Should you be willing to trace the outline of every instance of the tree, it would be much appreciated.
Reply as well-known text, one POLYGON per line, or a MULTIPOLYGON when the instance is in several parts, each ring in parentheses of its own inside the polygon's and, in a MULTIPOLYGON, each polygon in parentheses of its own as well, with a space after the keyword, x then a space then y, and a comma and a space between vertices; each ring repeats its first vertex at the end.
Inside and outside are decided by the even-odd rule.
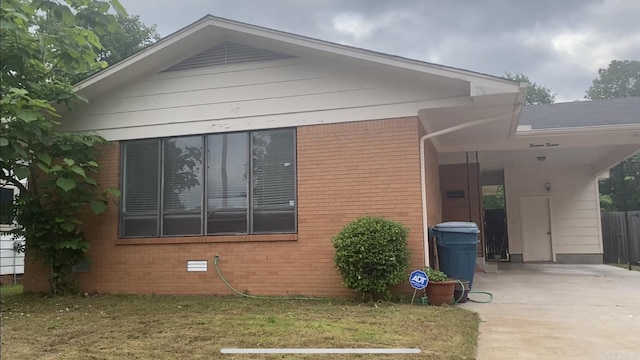
MULTIPOLYGON (((622 162, 610 170, 610 179, 600 182, 601 208, 606 211, 624 211, 624 201, 625 197, 630 210, 640 210, 640 153, 622 162)), ((585 98, 593 100, 631 97, 640 95, 640 61, 630 60, 612 60, 607 69, 599 68, 598 77, 592 81, 592 85, 586 92, 585 98)))
POLYGON ((610 178, 600 182, 599 186, 600 192, 600 199, 601 209, 605 211, 622 211, 627 210, 631 211, 640 210, 640 153, 622 162, 610 170, 610 178), (625 198, 627 207, 625 209, 625 198))
POLYGON ((483 196, 483 209, 505 209, 504 187, 503 185, 499 185, 495 194, 483 196))
MULTIPOLYGON (((76 19, 79 25, 89 30, 96 28, 95 34, 97 35, 101 47, 98 52, 96 60, 106 65, 112 65, 129 56, 160 39, 155 25, 148 26, 141 22, 138 15, 122 14, 115 14, 115 23, 112 23, 107 31, 100 31, 101 23, 85 17, 76 19)), ((41 32, 54 33, 58 31, 60 27, 67 26, 56 17, 46 16, 38 16, 36 19, 37 25, 41 32)), ((88 77, 101 68, 92 67, 86 71, 70 75, 69 80, 70 83, 76 83, 88 77)))
POLYGON ((123 14, 125 15, 116 15, 116 19, 119 26, 113 31, 108 32, 99 37, 103 50, 100 54, 99 58, 111 65, 112 65, 160 39, 160 36, 157 31, 155 25, 148 26, 141 22, 139 16, 123 14))
POLYGON ((539 85, 534 82, 531 82, 527 75, 521 73, 517 73, 513 74, 505 71, 505 77, 510 80, 529 83, 527 94, 525 101, 525 105, 529 105, 550 104, 555 102, 555 98, 556 94, 552 93, 550 89, 542 85, 539 85))
POLYGON ((0 6, 1 23, 0 30, 1 95, 0 130, 0 179, 5 183, 11 183, 22 190, 14 210, 19 227, 11 232, 26 239, 27 249, 51 268, 50 284, 53 294, 70 290, 71 267, 83 259, 89 245, 83 235, 81 215, 88 207, 97 215, 106 209, 108 192, 98 186, 94 176, 100 170, 97 161, 100 148, 106 141, 95 135, 61 133, 56 130, 58 114, 56 105, 70 107, 83 98, 74 93, 71 81, 77 74, 93 72, 107 65, 104 61, 97 61, 103 48, 98 37, 118 27, 115 15, 108 13, 112 8, 122 15, 126 13, 118 1, 67 0, 58 2, 42 0, 3 0, 0 6), (28 178, 29 186, 25 186, 21 180, 28 178))
POLYGON ((613 60, 606 69, 600 68, 598 71, 598 78, 594 79, 591 86, 586 92, 585 98, 593 100, 600 99, 607 99, 631 97, 636 96, 640 96, 640 61, 630 60, 613 60))

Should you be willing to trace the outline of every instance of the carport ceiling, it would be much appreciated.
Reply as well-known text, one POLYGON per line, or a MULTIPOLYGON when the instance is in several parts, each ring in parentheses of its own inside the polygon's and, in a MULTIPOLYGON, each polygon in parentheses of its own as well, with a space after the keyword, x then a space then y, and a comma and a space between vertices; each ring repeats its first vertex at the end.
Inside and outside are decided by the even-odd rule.
POLYGON ((480 160, 483 171, 488 171, 507 168, 505 167, 527 166, 537 164, 552 167, 557 167, 569 165, 590 165, 615 149, 615 146, 597 146, 592 147, 557 148, 557 147, 532 148, 523 150, 493 151, 481 151, 478 156, 480 160))

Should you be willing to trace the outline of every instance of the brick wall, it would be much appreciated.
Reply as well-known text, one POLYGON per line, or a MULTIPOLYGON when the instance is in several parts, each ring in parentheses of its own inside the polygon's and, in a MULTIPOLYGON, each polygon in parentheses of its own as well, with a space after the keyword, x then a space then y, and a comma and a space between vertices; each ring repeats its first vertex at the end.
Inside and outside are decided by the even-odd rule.
MULTIPOLYGON (((212 268, 214 255, 220 255, 220 270, 230 283, 241 291, 247 290, 251 294, 283 295, 292 294, 339 296, 352 294, 343 286, 333 261, 334 252, 330 238, 348 222, 361 215, 380 215, 403 222, 410 230, 411 268, 420 268, 423 263, 423 252, 418 135, 419 127, 417 117, 301 127, 297 129, 298 196, 298 235, 186 237, 136 240, 118 239, 118 208, 112 203, 104 215, 86 220, 90 243, 91 268, 90 272, 76 274, 83 291, 107 293, 231 294, 212 268), (186 260, 209 260, 209 272, 186 272, 186 260)), ((119 145, 104 150, 100 183, 107 187, 119 187, 119 145)), ((25 270, 25 289, 39 292, 46 283, 46 272, 30 259, 25 270)), ((433 205, 432 216, 437 217, 437 205, 433 205)), ((429 168, 434 169, 432 156, 429 168)), ((408 285, 401 289, 408 292, 408 285)))
MULTIPOLYGON (((469 164, 468 169, 466 164, 440 165, 440 184, 443 195, 442 198, 442 221, 468 221, 475 222, 482 232, 482 212, 479 206, 481 200, 481 196, 478 185, 478 169, 477 164, 469 164), (447 197, 447 191, 464 191, 465 196, 458 198, 451 198, 447 197)), ((478 246, 478 256, 483 257, 483 246, 478 246)), ((478 237, 482 240, 482 234, 478 237)))

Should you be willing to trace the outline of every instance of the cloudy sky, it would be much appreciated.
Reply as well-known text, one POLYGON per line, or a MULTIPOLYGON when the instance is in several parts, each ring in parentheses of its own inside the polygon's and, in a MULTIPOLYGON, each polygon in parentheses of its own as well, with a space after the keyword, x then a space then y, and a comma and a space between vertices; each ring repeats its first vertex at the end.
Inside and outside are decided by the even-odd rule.
POLYGON ((165 36, 191 23, 208 14, 339 43, 440 64, 501 76, 507 71, 526 73, 532 81, 550 88, 557 95, 556 102, 581 100, 600 68, 606 68, 611 60, 640 60, 640 1, 636 0, 439 0, 208 0, 120 0, 130 14, 139 15, 145 24, 156 24, 160 35, 165 36))

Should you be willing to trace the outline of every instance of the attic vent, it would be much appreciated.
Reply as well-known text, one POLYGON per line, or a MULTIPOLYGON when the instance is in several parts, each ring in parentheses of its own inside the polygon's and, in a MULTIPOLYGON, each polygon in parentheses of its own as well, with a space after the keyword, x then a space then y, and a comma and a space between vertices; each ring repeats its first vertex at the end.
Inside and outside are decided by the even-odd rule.
POLYGON ((174 71, 190 69, 209 66, 223 65, 250 62, 273 60, 294 57, 289 55, 267 50, 260 49, 235 43, 225 41, 195 56, 181 62, 163 71, 174 71))

